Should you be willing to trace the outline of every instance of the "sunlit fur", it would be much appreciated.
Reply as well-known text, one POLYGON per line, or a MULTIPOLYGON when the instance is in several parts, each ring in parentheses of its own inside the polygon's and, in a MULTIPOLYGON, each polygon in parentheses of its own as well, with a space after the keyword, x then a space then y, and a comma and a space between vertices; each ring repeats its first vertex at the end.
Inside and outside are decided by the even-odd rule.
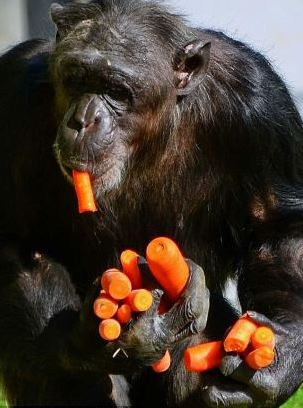
MULTIPOLYGON (((134 406, 155 407, 204 407, 202 398, 218 378, 232 396, 229 379, 218 372, 202 376, 186 372, 182 364, 182 356, 187 343, 221 339, 234 318, 222 296, 222 290, 228 276, 238 280, 238 293, 243 310, 254 309, 286 328, 286 335, 279 334, 275 364, 268 369, 251 376, 246 387, 258 402, 254 405, 277 407, 299 386, 303 378, 302 350, 303 282, 302 270, 303 186, 303 138, 302 121, 285 85, 264 57, 244 44, 216 31, 191 27, 186 21, 157 2, 134 0, 104 0, 88 4, 71 4, 63 8, 55 7, 51 13, 58 30, 57 42, 34 40, 20 44, 0 58, 0 152, 0 179, 2 194, 0 205, 1 246, 0 251, 0 342, 1 378, 11 405, 70 406, 102 406, 123 405, 129 398, 134 406), (98 322, 92 318, 91 303, 101 290, 96 279, 108 267, 118 266, 121 250, 131 248, 144 255, 147 242, 159 235, 169 236, 177 241, 186 256, 204 269, 207 285, 211 293, 211 306, 207 331, 171 347, 173 368, 167 375, 154 375, 148 367, 144 370, 129 369, 124 381, 108 376, 109 365, 115 363, 97 334, 98 322), (62 157, 55 157, 57 135, 74 97, 64 86, 64 75, 77 75, 90 57, 89 79, 98 80, 98 75, 111 72, 114 62, 118 60, 133 71, 136 98, 125 114, 116 119, 118 126, 112 155, 104 148, 92 150, 89 143, 84 148, 86 165, 92 169, 94 192, 98 207, 97 213, 78 214, 75 190, 61 172, 62 157), (211 42, 209 66, 197 82, 197 86, 186 96, 178 95, 178 79, 183 76, 176 69, 175 59, 191 41, 211 42), (67 60, 65 51, 77 50, 72 70, 61 70, 67 60), (107 157, 112 173, 99 173, 107 157), (37 260, 34 255, 37 251, 44 255, 37 260)), ((127 370, 130 359, 125 359, 120 369, 127 370)), ((89 92, 102 95, 102 90, 89 88, 89 92)), ((70 181, 69 169, 62 167, 70 181)), ((129 348, 136 352, 136 344, 130 344, 129 348)))

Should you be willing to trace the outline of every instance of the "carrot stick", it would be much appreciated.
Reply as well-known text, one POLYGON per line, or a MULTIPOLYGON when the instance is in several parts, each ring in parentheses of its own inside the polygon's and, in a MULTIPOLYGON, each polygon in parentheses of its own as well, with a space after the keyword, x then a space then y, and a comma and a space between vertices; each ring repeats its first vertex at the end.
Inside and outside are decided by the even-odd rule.
POLYGON ((101 294, 94 302, 93 306, 94 312, 96 316, 102 319, 105 319, 110 318, 114 316, 118 309, 118 303, 117 301, 106 294, 101 294))
POLYGON ((131 291, 127 298, 126 299, 127 304, 130 306, 133 311, 138 312, 142 312, 147 310, 151 307, 153 300, 153 298, 151 292, 145 289, 137 289, 132 291, 131 291))
POLYGON ((123 272, 128 276, 132 284, 133 289, 138 289, 142 287, 142 280, 141 273, 138 266, 137 262, 139 255, 135 252, 131 250, 126 250, 122 252, 120 256, 120 260, 122 265, 123 272))
POLYGON ((131 283, 128 277, 123 273, 117 269, 109 269, 102 274, 101 280, 101 284, 106 293, 110 295, 113 299, 120 300, 124 299, 130 294, 131 290, 131 283))
POLYGON ((131 308, 127 303, 123 304, 118 308, 116 315, 117 320, 122 324, 126 324, 131 320, 132 316, 132 312, 131 308))
POLYGON ((185 260, 174 241, 165 237, 160 237, 153 240, 147 245, 146 256, 149 267, 152 273, 169 297, 172 302, 178 299, 186 284, 189 276, 189 269, 185 260))
POLYGON ((247 347, 250 342, 252 335, 258 326, 256 324, 246 317, 242 317, 237 321, 231 329, 224 341, 224 348, 226 352, 231 352, 242 353, 247 347))
POLYGON ((266 346, 272 349, 274 348, 275 342, 275 337, 274 332, 269 328, 264 326, 260 326, 256 330, 252 335, 251 340, 253 348, 256 349, 263 346, 266 346))
POLYGON ((171 362, 171 359, 169 351, 167 350, 162 358, 158 361, 156 363, 152 364, 152 367, 155 372, 160 373, 166 371, 167 371, 170 366, 171 362))
POLYGON ((266 346, 262 346, 252 351, 246 356, 245 361, 248 366, 253 369, 256 370, 267 367, 273 362, 274 358, 274 352, 272 348, 266 346))
POLYGON ((198 372, 202 372, 210 370, 218 367, 222 358, 224 354, 223 345, 223 341, 217 341, 205 343, 188 348, 186 350, 184 354, 184 362, 186 367, 188 371, 198 372))
POLYGON ((81 213, 89 211, 93 212, 97 211, 97 208, 94 199, 89 173, 85 172, 80 172, 73 169, 73 177, 74 185, 78 201, 78 207, 79 213, 81 213))
POLYGON ((101 321, 99 325, 99 333, 101 337, 105 340, 111 341, 117 339, 120 335, 121 331, 121 327, 119 322, 115 319, 110 318, 112 319, 106 319, 101 321))

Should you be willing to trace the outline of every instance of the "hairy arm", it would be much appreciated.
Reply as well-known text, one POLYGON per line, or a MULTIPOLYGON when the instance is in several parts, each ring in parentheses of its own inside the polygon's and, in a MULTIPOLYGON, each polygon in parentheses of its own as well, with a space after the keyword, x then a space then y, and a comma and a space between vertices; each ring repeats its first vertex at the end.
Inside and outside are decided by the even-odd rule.
POLYGON ((1 293, 0 300, 0 327, 1 335, 0 339, 2 380, 10 403, 14 405, 32 404, 45 405, 90 405, 103 404, 107 406, 114 406, 113 402, 110 397, 111 387, 110 379, 106 372, 105 361, 102 357, 103 348, 102 344, 89 344, 95 347, 99 346, 99 357, 95 356, 95 364, 92 363, 92 354, 96 351, 92 347, 85 350, 87 343, 86 339, 77 338, 77 334, 82 332, 79 316, 82 306, 68 273, 62 266, 38 254, 27 258, 14 248, 7 248, 1 251, 0 264, 1 293))

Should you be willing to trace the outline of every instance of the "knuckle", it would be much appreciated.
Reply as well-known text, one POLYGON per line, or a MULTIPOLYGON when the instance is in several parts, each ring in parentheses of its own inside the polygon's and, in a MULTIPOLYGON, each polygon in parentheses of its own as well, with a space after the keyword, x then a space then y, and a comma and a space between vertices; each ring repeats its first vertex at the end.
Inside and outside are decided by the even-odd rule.
POLYGON ((199 317, 201 308, 200 309, 199 304, 197 308, 197 305, 199 302, 198 303, 192 296, 185 301, 184 309, 185 311, 185 317, 190 321, 197 319, 199 317))
POLYGON ((193 334, 198 334, 200 330, 199 329, 197 322, 198 321, 195 321, 191 323, 190 328, 190 332, 193 334))
POLYGON ((225 400, 220 392, 218 392, 217 388, 214 386, 209 386, 205 391, 203 398, 207 406, 208 407, 212 408, 215 407, 225 406, 225 400))
POLYGON ((254 388, 256 393, 263 396, 269 404, 274 402, 277 400, 279 393, 279 389, 280 389, 279 385, 272 375, 266 375, 262 374, 264 375, 259 376, 253 388, 254 388))

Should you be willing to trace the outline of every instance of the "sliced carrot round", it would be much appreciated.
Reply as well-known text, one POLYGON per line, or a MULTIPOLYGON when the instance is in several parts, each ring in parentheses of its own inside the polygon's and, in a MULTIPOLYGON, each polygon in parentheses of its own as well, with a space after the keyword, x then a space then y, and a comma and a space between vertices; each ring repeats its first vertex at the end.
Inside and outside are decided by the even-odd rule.
POLYGON ((275 356, 274 352, 272 348, 266 346, 262 346, 251 352, 246 356, 245 361, 248 366, 252 369, 257 370, 268 367, 273 361, 275 356))
POLYGON ((117 320, 122 324, 126 324, 131 320, 132 316, 132 311, 131 307, 127 304, 122 304, 118 309, 116 315, 117 320))
POLYGON ((132 310, 136 312, 142 312, 146 311, 151 307, 153 300, 153 298, 151 292, 145 289, 138 289, 131 291, 126 300, 127 304, 129 304, 132 310))
POLYGON ((102 338, 109 341, 116 340, 120 335, 121 331, 121 327, 119 322, 115 319, 105 319, 100 322, 99 327, 99 333, 102 338))
POLYGON ((113 299, 120 300, 125 299, 130 293, 132 288, 131 283, 128 277, 123 273, 117 269, 109 269, 102 274, 101 280, 101 284, 106 293, 110 295, 113 299))
POLYGON ((95 300, 93 306, 94 312, 96 316, 102 319, 105 319, 110 318, 114 316, 118 309, 118 303, 116 300, 105 294, 102 294, 95 300))
POLYGON ((275 344, 275 337, 274 332, 269 328, 264 326, 260 326, 262 327, 257 328, 255 332, 253 333, 251 338, 252 346, 256 349, 260 347, 265 346, 269 347, 273 349, 275 344))

